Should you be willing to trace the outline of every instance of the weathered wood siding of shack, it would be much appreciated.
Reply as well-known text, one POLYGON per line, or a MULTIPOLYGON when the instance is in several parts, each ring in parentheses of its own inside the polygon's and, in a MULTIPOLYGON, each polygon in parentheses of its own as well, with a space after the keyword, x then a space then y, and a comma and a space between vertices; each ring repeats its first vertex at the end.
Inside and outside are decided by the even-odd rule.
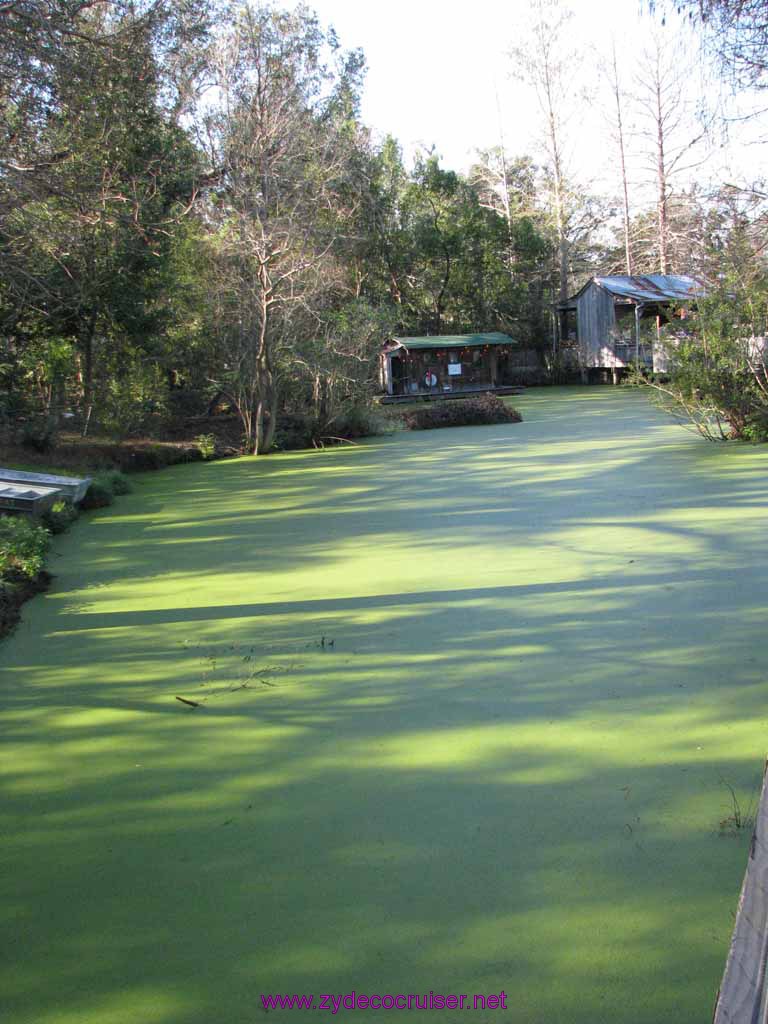
POLYGON ((583 365, 587 367, 614 367, 617 363, 612 341, 616 324, 614 302, 614 296, 593 281, 577 299, 577 337, 583 365))

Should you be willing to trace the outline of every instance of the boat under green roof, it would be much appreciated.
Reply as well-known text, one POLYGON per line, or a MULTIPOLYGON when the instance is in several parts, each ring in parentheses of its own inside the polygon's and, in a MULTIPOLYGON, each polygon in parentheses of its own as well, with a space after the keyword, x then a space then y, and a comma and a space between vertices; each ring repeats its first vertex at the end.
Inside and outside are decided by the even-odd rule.
POLYGON ((392 340, 408 349, 430 349, 435 350, 453 348, 464 348, 493 345, 495 346, 517 344, 510 336, 500 332, 489 332, 463 335, 428 336, 420 337, 397 337, 392 340))

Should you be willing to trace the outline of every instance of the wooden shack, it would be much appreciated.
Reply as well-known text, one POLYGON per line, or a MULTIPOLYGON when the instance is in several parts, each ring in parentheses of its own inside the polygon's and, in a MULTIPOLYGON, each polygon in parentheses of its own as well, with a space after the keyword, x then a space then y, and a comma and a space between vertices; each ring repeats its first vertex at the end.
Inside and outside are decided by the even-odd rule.
POLYGON ((475 334, 393 338, 383 346, 380 356, 380 383, 387 396, 406 398, 422 396, 452 396, 474 392, 503 389, 505 374, 517 343, 508 335, 498 332, 475 334))
POLYGON ((662 343, 662 331, 681 322, 703 294, 703 285, 691 276, 655 275, 593 277, 572 297, 557 306, 560 323, 560 336, 564 344, 576 349, 579 366, 586 376, 590 370, 611 370, 614 381, 618 379, 619 371, 636 363, 662 373, 666 368, 662 343))

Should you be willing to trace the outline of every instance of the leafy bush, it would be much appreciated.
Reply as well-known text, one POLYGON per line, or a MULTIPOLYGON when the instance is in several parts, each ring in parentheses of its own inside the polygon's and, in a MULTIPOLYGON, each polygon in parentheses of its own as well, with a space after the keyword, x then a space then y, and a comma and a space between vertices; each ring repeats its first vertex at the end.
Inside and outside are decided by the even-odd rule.
POLYGON ((350 439, 373 436, 383 433, 387 427, 386 418, 378 407, 367 404, 354 404, 345 408, 331 421, 325 426, 326 436, 333 436, 350 439))
POLYGON ((293 450, 311 447, 316 425, 316 418, 310 414, 303 412, 296 412, 292 413, 282 413, 279 417, 275 434, 274 447, 280 450, 293 450))
POLYGON ((108 483, 106 483, 98 477, 93 480, 80 504, 81 509, 90 510, 108 506, 114 502, 113 493, 108 483))
POLYGON ((542 367, 512 366, 504 373, 503 384, 513 386, 544 386, 552 383, 552 377, 549 371, 542 367))
POLYGON ((132 487, 126 476, 118 470, 110 470, 99 474, 92 481, 85 496, 79 505, 83 509, 93 509, 112 505, 114 496, 131 493, 132 487))
POLYGON ((678 338, 666 343, 665 352, 669 367, 668 373, 649 376, 635 370, 630 381, 653 389, 660 405, 678 419, 689 421, 701 435, 710 440, 743 440, 755 442, 768 442, 768 370, 763 352, 755 352, 751 338, 742 339, 707 331, 710 325, 704 322, 700 335, 689 338, 678 338))
POLYGON ((444 400, 429 403, 405 413, 403 419, 408 429, 419 430, 458 426, 495 424, 521 421, 522 417, 518 411, 507 405, 497 395, 487 394, 473 398, 444 400))
POLYGON ((46 416, 35 416, 24 425, 21 437, 21 443, 23 447, 29 448, 41 454, 47 453, 55 447, 56 439, 56 431, 54 422, 46 416))
POLYGON ((150 470, 158 470, 180 461, 180 457, 174 449, 164 447, 158 444, 154 444, 143 448, 138 448, 133 452, 131 460, 132 468, 137 471, 150 470))
POLYGON ((356 403, 345 406, 333 417, 320 419, 312 413, 299 411, 281 414, 278 420, 275 442, 275 448, 285 450, 307 448, 319 442, 328 442, 338 438, 348 440, 381 434, 391 428, 391 423, 379 407, 363 403, 356 403))
POLYGON ((213 459, 216 453, 216 440, 213 434, 201 434, 194 438, 195 446, 199 452, 201 457, 205 461, 213 459))
POLYGON ((123 473, 118 470, 111 470, 98 475, 99 482, 109 489, 113 495, 117 496, 131 493, 133 489, 131 483, 123 473))
POLYGON ((200 416, 206 413, 210 402, 210 396, 204 387, 177 387, 168 392, 166 403, 171 421, 200 416))
POLYGON ((32 579, 40 573, 44 565, 45 557, 50 541, 50 535, 44 527, 29 519, 18 516, 0 516, 0 577, 7 579, 18 577, 32 579))
POLYGON ((48 512, 46 512, 42 518, 44 524, 49 531, 53 534, 59 534, 65 532, 69 527, 78 517, 78 510, 70 503, 66 501, 57 501, 48 512))
POLYGON ((768 409, 762 409, 751 415, 748 421, 744 426, 742 430, 742 439, 754 443, 765 443, 768 439, 768 409))
POLYGON ((653 388, 660 404, 675 417, 689 423, 705 438, 716 441, 737 440, 768 443, 768 286, 762 245, 758 244, 746 221, 739 220, 731 228, 721 244, 708 253, 712 270, 707 288, 698 297, 693 309, 681 309, 662 330, 661 348, 665 361, 664 374, 651 377, 635 372, 632 382, 653 388))
POLYGON ((136 360, 111 372, 99 390, 96 416, 98 423, 105 432, 116 437, 123 437, 149 429, 166 416, 167 381, 160 367, 136 360))

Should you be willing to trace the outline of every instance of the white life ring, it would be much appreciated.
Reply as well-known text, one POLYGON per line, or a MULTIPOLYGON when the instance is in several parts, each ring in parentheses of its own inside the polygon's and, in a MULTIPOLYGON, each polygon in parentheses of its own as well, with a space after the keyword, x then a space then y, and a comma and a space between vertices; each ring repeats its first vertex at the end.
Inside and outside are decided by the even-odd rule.
POLYGON ((425 375, 424 381, 427 388, 431 388, 436 386, 438 381, 436 375, 432 371, 428 371, 425 375))

